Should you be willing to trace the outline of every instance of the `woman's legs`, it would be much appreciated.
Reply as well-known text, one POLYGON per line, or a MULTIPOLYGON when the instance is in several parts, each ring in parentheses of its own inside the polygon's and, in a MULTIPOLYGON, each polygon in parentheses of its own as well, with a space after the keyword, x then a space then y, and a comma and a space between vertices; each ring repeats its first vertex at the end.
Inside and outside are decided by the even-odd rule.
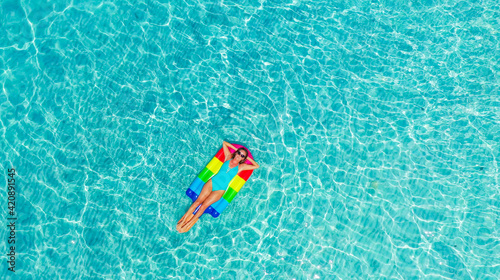
POLYGON ((218 191, 214 191, 204 200, 202 205, 196 214, 191 217, 184 222, 179 226, 178 227, 178 231, 182 233, 189 231, 192 226, 196 223, 199 218, 209 206, 217 201, 222 197, 225 192, 224 190, 220 190, 218 191))
POLYGON ((188 217, 190 217, 190 218, 195 215, 192 214, 199 205, 203 203, 203 202, 212 192, 212 180, 210 179, 203 187, 197 199, 193 202, 191 206, 183 216, 178 222, 177 224, 177 228, 179 231, 179 226, 183 224, 188 217))

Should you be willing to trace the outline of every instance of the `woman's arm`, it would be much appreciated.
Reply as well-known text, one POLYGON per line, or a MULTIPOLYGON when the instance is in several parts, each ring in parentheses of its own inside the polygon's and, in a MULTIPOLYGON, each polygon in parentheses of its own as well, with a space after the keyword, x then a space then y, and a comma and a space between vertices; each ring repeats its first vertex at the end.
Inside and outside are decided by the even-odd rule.
POLYGON ((229 152, 229 147, 233 149, 234 150, 236 150, 236 148, 231 144, 225 141, 223 141, 223 148, 225 157, 225 161, 226 161, 230 158, 231 154, 230 150, 229 152))
POLYGON ((260 167, 252 158, 248 157, 247 156, 247 160, 249 160, 252 164, 253 165, 245 164, 241 164, 239 168, 239 172, 246 170, 252 170, 256 169, 260 167))

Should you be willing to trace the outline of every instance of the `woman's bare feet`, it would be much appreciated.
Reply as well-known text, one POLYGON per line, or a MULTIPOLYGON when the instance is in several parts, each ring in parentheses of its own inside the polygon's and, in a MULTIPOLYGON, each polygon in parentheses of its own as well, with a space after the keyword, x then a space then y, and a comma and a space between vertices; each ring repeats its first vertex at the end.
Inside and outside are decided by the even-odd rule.
POLYGON ((181 227, 177 230, 181 233, 184 233, 190 230, 199 219, 200 218, 195 216, 186 223, 181 227))
POLYGON ((202 203, 195 201, 183 216, 178 222, 176 228, 180 233, 180 228, 181 228, 190 220, 195 216, 193 213, 198 207, 200 207, 202 203))
POLYGON ((176 229, 180 232, 183 227, 192 220, 195 215, 193 214, 188 210, 185 215, 181 218, 177 224, 177 225, 176 229))

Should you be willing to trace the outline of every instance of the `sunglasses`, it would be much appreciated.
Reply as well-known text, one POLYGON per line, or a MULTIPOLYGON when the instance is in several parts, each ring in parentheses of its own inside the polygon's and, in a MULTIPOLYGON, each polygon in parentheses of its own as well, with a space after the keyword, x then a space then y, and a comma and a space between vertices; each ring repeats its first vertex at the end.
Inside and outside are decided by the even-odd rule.
POLYGON ((238 151, 237 154, 239 154, 242 158, 246 158, 246 155, 238 151))

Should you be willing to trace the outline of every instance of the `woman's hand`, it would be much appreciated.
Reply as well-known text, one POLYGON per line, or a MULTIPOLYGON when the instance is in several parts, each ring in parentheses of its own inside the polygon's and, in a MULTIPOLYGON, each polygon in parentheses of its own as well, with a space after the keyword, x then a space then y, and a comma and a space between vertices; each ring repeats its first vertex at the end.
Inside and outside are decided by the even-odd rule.
POLYGON ((232 147, 230 148, 235 149, 234 146, 229 143, 225 141, 223 141, 223 149, 225 157, 225 161, 224 162, 228 160, 231 156, 231 154, 228 147, 232 147))
POLYGON ((230 148, 234 150, 238 150, 230 143, 225 141, 223 141, 223 147, 225 144, 225 146, 230 148))
POLYGON ((252 164, 253 165, 245 164, 241 164, 239 168, 239 172, 246 170, 254 170, 260 167, 252 158, 248 157, 247 156, 247 160, 249 160, 252 164))
POLYGON ((246 158, 255 166, 257 167, 255 168, 259 168, 260 167, 259 164, 256 163, 252 158, 248 157, 246 158))

